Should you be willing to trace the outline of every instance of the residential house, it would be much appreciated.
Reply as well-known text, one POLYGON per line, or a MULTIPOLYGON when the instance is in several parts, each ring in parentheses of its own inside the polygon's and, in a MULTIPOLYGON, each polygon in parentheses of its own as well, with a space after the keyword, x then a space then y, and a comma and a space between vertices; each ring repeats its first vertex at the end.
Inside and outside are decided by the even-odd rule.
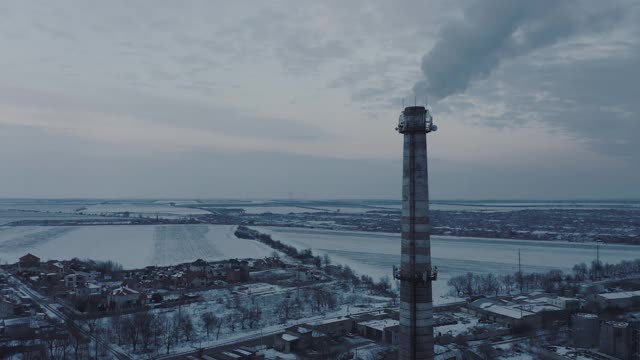
POLYGON ((209 267, 208 263, 202 259, 197 259, 197 260, 189 264, 189 271, 194 272, 205 272, 209 267))
POLYGON ((203 272, 188 272, 186 278, 186 287, 191 288, 200 288, 210 286, 213 284, 213 278, 209 277, 203 272))
POLYGON ((19 272, 40 272, 40 258, 30 253, 29 253, 19 258, 18 267, 19 272))
POLYGON ((64 279, 65 285, 66 288, 75 289, 75 288, 89 280, 89 274, 85 272, 78 271, 76 272, 65 275, 64 279))
POLYGON ((143 297, 141 293, 135 290, 129 288, 125 286, 122 286, 117 288, 110 291, 107 297, 107 303, 110 308, 115 309, 124 309, 133 307, 138 306, 144 304, 146 297, 143 297))
POLYGON ((91 282, 84 282, 86 283, 81 283, 75 288, 75 292, 76 296, 83 297, 85 297, 95 295, 99 295, 101 292, 101 286, 91 282))
POLYGON ((46 272, 49 274, 56 274, 56 276, 60 277, 60 278, 64 276, 65 270, 64 265, 61 263, 57 261, 48 261, 47 264, 46 268, 46 272))
POLYGON ((9 337, 17 337, 27 335, 31 332, 31 317, 20 317, 22 318, 0 319, 0 332, 9 337))
POLYGON ((239 266, 237 267, 229 268, 226 274, 226 282, 230 283, 234 283, 245 282, 249 281, 249 277, 250 275, 248 269, 245 267, 239 266))
POLYGON ((4 299, 0 299, 0 318, 6 318, 11 316, 14 315, 14 304, 9 301, 4 299))

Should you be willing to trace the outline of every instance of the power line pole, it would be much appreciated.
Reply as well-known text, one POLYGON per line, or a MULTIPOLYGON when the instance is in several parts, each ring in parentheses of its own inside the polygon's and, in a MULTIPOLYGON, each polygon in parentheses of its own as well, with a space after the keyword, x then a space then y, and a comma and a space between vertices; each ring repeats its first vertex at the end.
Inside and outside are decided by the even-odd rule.
POLYGON ((599 248, 599 244, 596 244, 597 255, 596 262, 596 279, 599 279, 600 273, 600 261, 599 248))
POLYGON ((521 252, 519 248, 518 250, 518 277, 520 288, 520 294, 524 293, 523 292, 523 277, 521 265, 521 252))

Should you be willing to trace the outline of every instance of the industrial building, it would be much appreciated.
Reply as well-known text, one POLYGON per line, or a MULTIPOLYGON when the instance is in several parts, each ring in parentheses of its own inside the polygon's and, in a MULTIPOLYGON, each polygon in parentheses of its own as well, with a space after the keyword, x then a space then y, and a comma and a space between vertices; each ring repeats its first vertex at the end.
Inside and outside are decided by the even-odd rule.
POLYGON ((619 309, 624 310, 634 308, 640 308, 640 291, 626 291, 622 292, 603 293, 595 295, 595 300, 602 309, 619 309))
POLYGON ((503 324, 515 330, 524 330, 544 327, 550 325, 555 321, 561 319, 568 318, 572 307, 564 308, 551 303, 562 305, 550 297, 541 297, 531 299, 527 298, 516 301, 506 298, 502 299, 494 298, 480 298, 468 304, 466 311, 472 314, 497 323, 503 324))
POLYGON ((572 339, 575 347, 582 348, 593 348, 598 346, 600 333, 600 321, 597 315, 588 313, 577 313, 572 315, 571 322, 572 339))
POLYGON ((358 323, 357 326, 358 333, 362 336, 366 337, 377 342, 383 342, 392 345, 397 345, 399 341, 399 320, 388 319, 372 320, 358 323))
POLYGON ((600 338, 599 351, 608 355, 616 357, 622 360, 631 360, 631 352, 632 348, 631 339, 632 328, 628 322, 614 321, 606 321, 601 323, 600 330, 600 338))

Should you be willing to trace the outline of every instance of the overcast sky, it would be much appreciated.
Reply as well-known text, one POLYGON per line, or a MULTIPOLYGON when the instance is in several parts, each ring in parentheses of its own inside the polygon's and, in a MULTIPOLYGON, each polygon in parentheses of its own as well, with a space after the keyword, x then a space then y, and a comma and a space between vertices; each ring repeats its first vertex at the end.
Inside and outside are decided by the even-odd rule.
POLYGON ((0 197, 84 197, 283 198, 399 198, 400 192, 402 137, 394 131, 402 103, 413 104, 415 91, 420 104, 426 97, 440 131, 429 135, 431 194, 437 199, 536 198, 640 198, 640 3, 634 0, 536 1, 491 0, 401 1, 376 0, 358 1, 49 1, 0 1, 0 197))

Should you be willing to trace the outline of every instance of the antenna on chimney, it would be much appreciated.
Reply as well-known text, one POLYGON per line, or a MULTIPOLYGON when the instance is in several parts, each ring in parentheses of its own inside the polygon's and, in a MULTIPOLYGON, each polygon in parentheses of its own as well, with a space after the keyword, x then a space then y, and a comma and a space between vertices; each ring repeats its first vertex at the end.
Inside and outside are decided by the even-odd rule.
POLYGON ((417 96, 414 95, 414 107, 417 106, 417 96))
POLYGON ((404 105, 404 98, 402 98, 402 108, 403 110, 405 106, 404 105))

